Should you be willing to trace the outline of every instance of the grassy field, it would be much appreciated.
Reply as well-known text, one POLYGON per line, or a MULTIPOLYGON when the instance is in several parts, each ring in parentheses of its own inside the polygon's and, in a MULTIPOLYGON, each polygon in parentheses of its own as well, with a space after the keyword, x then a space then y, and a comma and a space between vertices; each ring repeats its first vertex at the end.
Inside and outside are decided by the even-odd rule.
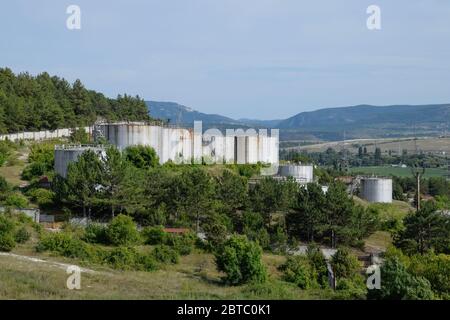
POLYGON ((403 150, 407 150, 410 155, 416 152, 416 149, 420 151, 429 152, 440 154, 450 154, 450 138, 424 137, 416 140, 412 137, 408 138, 396 138, 374 139, 357 139, 342 141, 336 141, 313 144, 302 145, 299 141, 295 147, 295 141, 284 141, 283 145, 290 145, 285 149, 302 150, 310 152, 325 152, 329 147, 339 151, 344 148, 354 154, 357 154, 359 146, 366 147, 369 153, 373 153, 378 146, 384 154, 390 150, 395 154, 397 154, 403 150))
MULTIPOLYGON (((384 176, 396 176, 403 177, 412 176, 410 168, 393 167, 387 166, 381 167, 353 167, 349 169, 353 173, 358 173, 371 175, 384 176)), ((444 177, 448 172, 447 170, 439 168, 427 168, 424 176, 425 178, 434 177, 444 177)))
POLYGON ((23 146, 15 150, 14 150, 10 160, 4 165, 0 167, 0 176, 5 177, 6 181, 14 186, 18 186, 26 182, 21 179, 21 174, 27 163, 27 161, 29 150, 27 146, 23 146))
MULTIPOLYGON (((365 207, 370 207, 378 210, 379 214, 380 221, 385 222, 394 219, 400 221, 402 221, 405 216, 414 209, 411 205, 405 202, 395 200, 391 203, 369 203, 366 201, 355 196, 354 197, 354 202, 365 207)), ((365 240, 365 251, 369 252, 376 251, 383 251, 392 244, 392 237, 390 233, 386 231, 377 231, 374 233, 365 240)))
MULTIPOLYGON (((220 275, 216 270, 213 255, 201 253, 195 253, 188 256, 182 257, 179 264, 165 267, 164 269, 152 272, 120 271, 102 268, 95 268, 96 273, 82 273, 81 284, 81 290, 70 290, 66 288, 66 281, 68 276, 63 268, 57 267, 49 263, 44 263, 24 261, 11 256, 0 256, 0 299, 329 299, 334 294, 328 290, 303 290, 281 280, 277 267, 284 262, 284 257, 265 253, 263 260, 270 273, 270 280, 265 284, 259 285, 223 286, 220 281, 220 275)), ((50 262, 56 260, 54 256, 38 256, 50 262)), ((57 261, 72 263, 69 259, 58 258, 57 261)))

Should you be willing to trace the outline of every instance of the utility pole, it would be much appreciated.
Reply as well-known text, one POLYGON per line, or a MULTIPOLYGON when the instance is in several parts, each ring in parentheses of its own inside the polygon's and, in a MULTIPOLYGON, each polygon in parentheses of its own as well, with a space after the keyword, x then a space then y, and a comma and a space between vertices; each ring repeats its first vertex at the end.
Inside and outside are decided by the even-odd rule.
POLYGON ((416 196, 415 194, 416 200, 416 211, 419 211, 420 209, 420 200, 421 202, 420 195, 420 182, 421 176, 423 176, 425 172, 425 168, 418 165, 413 165, 413 168, 412 166, 411 171, 416 180, 416 196))

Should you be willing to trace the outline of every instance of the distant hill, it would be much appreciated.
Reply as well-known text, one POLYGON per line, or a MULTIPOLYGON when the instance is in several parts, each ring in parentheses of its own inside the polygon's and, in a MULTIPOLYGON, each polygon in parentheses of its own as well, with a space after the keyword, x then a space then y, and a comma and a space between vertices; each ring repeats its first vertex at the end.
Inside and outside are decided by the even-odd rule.
POLYGON ((406 105, 379 106, 363 105, 322 109, 310 112, 302 112, 279 123, 280 128, 293 128, 306 127, 311 128, 332 126, 333 128, 340 127, 361 127, 391 124, 396 124, 400 123, 410 125, 414 123, 420 124, 425 123, 442 123, 446 121, 445 115, 450 116, 450 104, 446 105, 420 105, 416 106, 406 105))
POLYGON ((202 113, 180 104, 172 102, 168 102, 146 101, 151 117, 170 121, 170 123, 187 124, 193 125, 194 120, 201 121, 207 123, 227 124, 228 123, 238 124, 240 122, 227 117, 215 114, 210 114, 202 113))
POLYGON ((427 135, 436 136, 440 135, 446 131, 450 131, 450 104, 430 105, 402 105, 382 106, 362 105, 321 109, 309 112, 303 112, 283 120, 234 119, 216 114, 205 114, 179 104, 171 102, 162 102, 151 101, 147 102, 150 110, 150 115, 155 118, 168 119, 173 123, 192 125, 194 120, 202 120, 206 128, 216 124, 218 128, 231 127, 279 128, 281 140, 334 140, 365 138, 413 136, 413 135, 422 136, 427 135))
POLYGON ((450 129, 450 104, 440 105, 403 105, 381 106, 362 105, 356 106, 321 109, 316 111, 308 112, 303 112, 280 122, 277 126, 281 129, 286 129, 294 135, 306 132, 319 138, 323 138, 329 140, 339 140, 344 138, 361 138, 380 137, 439 135, 450 129))

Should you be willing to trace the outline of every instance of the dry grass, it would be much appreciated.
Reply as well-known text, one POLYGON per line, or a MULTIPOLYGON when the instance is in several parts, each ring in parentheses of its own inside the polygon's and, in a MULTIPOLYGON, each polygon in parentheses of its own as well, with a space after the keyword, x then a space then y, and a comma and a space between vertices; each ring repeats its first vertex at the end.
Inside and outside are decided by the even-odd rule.
POLYGON ((15 186, 18 186, 24 183, 26 183, 27 182, 21 179, 21 174, 25 166, 24 162, 19 161, 18 163, 12 166, 4 166, 0 167, 0 176, 4 177, 8 183, 9 183, 15 186))
POLYGON ((390 233, 386 231, 377 231, 374 233, 365 240, 365 251, 371 252, 372 251, 383 251, 387 248, 392 244, 392 238, 390 233))
MULTIPOLYGON (((330 297, 331 293, 327 290, 302 290, 290 284, 281 281, 277 267, 284 262, 284 257, 265 253, 263 260, 267 267, 270 274, 268 284, 259 285, 225 286, 220 281, 221 274, 217 272, 212 254, 194 253, 187 256, 182 257, 179 264, 168 266, 163 269, 153 272, 120 271, 89 266, 89 268, 100 272, 93 274, 82 273, 82 290, 67 290, 66 285, 67 275, 64 269, 56 267, 51 264, 31 262, 7 256, 0 256, 0 299, 325 299, 330 297)), ((76 264, 76 261, 43 255, 39 255, 40 259, 76 264)), ((30 249, 23 248, 17 251, 24 254, 30 249)))
POLYGON ((355 154, 358 152, 358 147, 361 146, 366 147, 369 153, 373 153, 376 147, 379 147, 383 153, 387 152, 391 150, 395 152, 402 151, 403 149, 408 150, 408 153, 414 153, 417 149, 426 152, 433 152, 440 153, 445 152, 447 155, 450 151, 450 138, 437 138, 433 137, 429 138, 419 138, 415 141, 413 137, 409 138, 397 138, 375 139, 359 139, 340 141, 327 142, 296 147, 291 147, 286 149, 305 150, 309 152, 324 152, 327 148, 332 148, 338 151, 345 147, 346 149, 355 154))
POLYGON ((21 179, 21 174, 27 163, 28 153, 29 155, 29 150, 27 146, 23 146, 14 151, 13 155, 10 158, 9 163, 5 164, 4 166, 0 167, 0 176, 5 177, 6 181, 14 186, 18 186, 27 182, 21 179))

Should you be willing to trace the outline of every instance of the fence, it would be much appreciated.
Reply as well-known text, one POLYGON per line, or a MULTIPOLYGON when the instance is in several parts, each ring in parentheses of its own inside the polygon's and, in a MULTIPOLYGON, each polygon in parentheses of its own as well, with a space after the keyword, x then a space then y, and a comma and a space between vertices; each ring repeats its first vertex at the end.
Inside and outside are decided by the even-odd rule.
MULTIPOLYGON (((66 137, 70 136, 72 129, 68 128, 61 129, 57 129, 53 131, 45 130, 47 131, 27 132, 22 132, 7 134, 0 135, 0 141, 3 140, 17 141, 20 140, 34 140, 34 141, 50 139, 66 137)), ((85 131, 91 133, 93 129, 90 127, 84 127, 85 131)))

